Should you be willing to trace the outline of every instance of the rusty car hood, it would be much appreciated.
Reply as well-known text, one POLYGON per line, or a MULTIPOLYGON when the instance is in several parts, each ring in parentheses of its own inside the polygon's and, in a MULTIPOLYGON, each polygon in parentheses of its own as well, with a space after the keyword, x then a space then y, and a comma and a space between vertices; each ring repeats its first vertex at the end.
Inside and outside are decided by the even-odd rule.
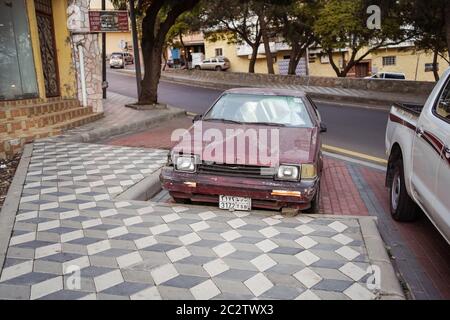
POLYGON ((172 150, 172 153, 183 153, 199 155, 203 161, 208 161, 220 163, 274 167, 279 164, 298 164, 314 162, 319 142, 317 128, 278 127, 274 126, 246 124, 237 124, 206 121, 197 121, 183 136, 172 150), (276 159, 276 163, 272 162, 276 159))

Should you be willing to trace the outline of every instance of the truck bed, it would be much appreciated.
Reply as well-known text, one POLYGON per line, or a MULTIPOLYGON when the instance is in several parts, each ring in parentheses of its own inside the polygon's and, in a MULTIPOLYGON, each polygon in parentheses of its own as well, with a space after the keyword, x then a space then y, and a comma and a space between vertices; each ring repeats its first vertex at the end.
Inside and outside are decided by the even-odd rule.
POLYGON ((419 116, 421 112, 424 107, 425 106, 420 104, 404 103, 395 103, 394 106, 399 108, 405 111, 412 113, 417 116, 419 116))

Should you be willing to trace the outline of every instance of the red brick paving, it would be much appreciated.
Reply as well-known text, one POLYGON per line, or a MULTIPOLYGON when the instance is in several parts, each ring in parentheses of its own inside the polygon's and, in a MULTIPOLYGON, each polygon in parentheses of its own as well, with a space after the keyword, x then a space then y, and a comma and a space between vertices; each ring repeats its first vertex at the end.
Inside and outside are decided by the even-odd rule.
MULTIPOLYGON (((413 252, 419 262, 432 281, 435 287, 438 288, 444 299, 450 299, 450 252, 448 243, 443 238, 429 220, 425 216, 418 221, 413 223, 399 223, 392 220, 396 227, 400 232, 403 239, 407 242, 408 246, 413 252)), ((389 198, 388 191, 384 186, 385 174, 366 168, 361 168, 360 171, 386 212, 389 212, 389 198)))
MULTIPOLYGON (((402 237, 416 257, 423 269, 444 298, 450 299, 450 253, 449 246, 432 225, 425 217, 416 223, 405 224, 392 221, 400 232, 402 237)), ((321 212, 330 214, 343 215, 368 215, 369 211, 364 202, 348 170, 346 162, 328 157, 324 161, 324 167, 321 196, 321 212)), ((173 130, 180 128, 188 128, 192 125, 190 117, 177 118, 144 132, 112 139, 106 144, 140 147, 169 149, 174 145, 170 140, 170 135, 173 130)), ((358 169, 385 212, 389 212, 388 195, 387 190, 384 186, 384 172, 364 167, 358 169)))
POLYGON ((115 138, 111 140, 106 142, 107 144, 120 146, 141 147, 163 149, 170 149, 174 144, 170 138, 173 131, 180 128, 187 129, 192 125, 192 119, 188 117, 180 117, 168 121, 161 125, 143 132, 126 136, 115 138))
POLYGON ((326 213, 330 213, 340 215, 368 215, 368 210, 360 196, 358 191, 351 177, 345 164, 343 161, 330 158, 324 158, 324 164, 323 179, 321 185, 321 212, 326 213))

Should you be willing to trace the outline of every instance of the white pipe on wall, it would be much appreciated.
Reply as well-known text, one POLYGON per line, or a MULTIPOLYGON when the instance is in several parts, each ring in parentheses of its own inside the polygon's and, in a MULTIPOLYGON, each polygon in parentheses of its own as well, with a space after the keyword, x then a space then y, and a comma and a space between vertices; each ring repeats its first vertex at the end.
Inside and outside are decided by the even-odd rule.
POLYGON ((83 45, 79 43, 78 48, 79 58, 80 68, 80 72, 82 96, 82 103, 83 107, 87 107, 87 97, 86 82, 85 73, 84 56, 83 45))

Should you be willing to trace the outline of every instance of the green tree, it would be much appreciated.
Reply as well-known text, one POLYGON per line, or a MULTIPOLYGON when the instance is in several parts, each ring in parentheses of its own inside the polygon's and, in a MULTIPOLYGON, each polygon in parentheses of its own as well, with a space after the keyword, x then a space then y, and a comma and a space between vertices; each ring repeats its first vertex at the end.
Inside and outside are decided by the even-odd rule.
POLYGON ((226 2, 226 7, 224 2, 220 0, 209 0, 200 16, 203 25, 205 37, 210 41, 224 40, 225 39, 230 43, 242 43, 244 42, 250 46, 252 50, 251 57, 249 63, 249 73, 254 73, 257 56, 259 47, 262 41, 262 36, 260 19, 255 13, 252 6, 252 1, 246 0, 231 0, 226 2))
POLYGON ((425 2, 422 0, 407 0, 403 2, 408 24, 411 25, 411 32, 414 36, 414 41, 417 49, 433 53, 433 73, 436 81, 439 80, 438 66, 437 62, 439 55, 448 62, 450 62, 446 54, 448 52, 446 28, 446 17, 445 12, 448 1, 446 0, 428 0, 425 2))
POLYGON ((317 19, 314 25, 314 31, 322 49, 329 57, 330 63, 338 77, 345 77, 352 68, 374 51, 389 44, 393 45, 401 43, 407 39, 404 18, 401 13, 401 7, 398 1, 394 0, 381 0, 377 1, 355 0, 322 0, 324 6, 319 11, 317 19), (379 4, 382 13, 381 30, 373 30, 368 28, 367 24, 367 20, 369 16, 366 11, 369 4, 379 4), (343 67, 341 69, 336 62, 333 53, 338 51, 342 52, 343 67), (341 49, 349 49, 349 61, 345 61, 344 56, 345 52, 341 49))
POLYGON ((277 31, 291 47, 291 52, 288 70, 288 74, 295 75, 296 73, 297 66, 300 60, 306 53, 308 48, 315 43, 316 39, 314 32, 314 25, 321 3, 320 1, 310 0, 294 0, 286 4, 277 6, 276 8, 274 24, 277 31))
MULTIPOLYGON (((201 0, 137 0, 136 12, 142 17, 141 30, 142 28, 141 45, 144 63, 144 77, 141 83, 142 89, 138 100, 138 104, 156 104, 158 99, 157 91, 161 73, 162 57, 169 31, 176 23, 178 18, 184 13, 192 10, 201 0)), ((122 6, 127 4, 128 0, 112 0, 115 6, 122 6)))

